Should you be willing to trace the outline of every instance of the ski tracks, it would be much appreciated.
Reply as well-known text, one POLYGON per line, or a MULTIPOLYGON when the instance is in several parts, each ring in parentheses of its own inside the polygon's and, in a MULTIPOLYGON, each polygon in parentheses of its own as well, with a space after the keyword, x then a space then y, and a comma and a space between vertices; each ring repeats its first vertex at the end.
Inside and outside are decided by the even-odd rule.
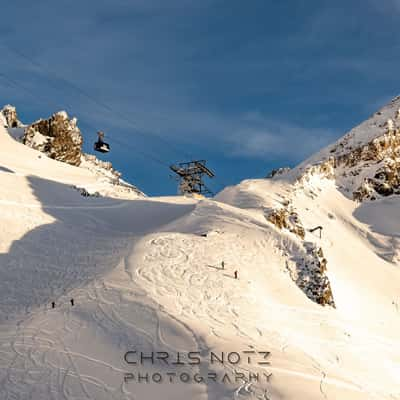
MULTIPOLYGON (((354 362, 365 361, 384 352, 389 354, 389 345, 396 345, 391 347, 392 354, 400 355, 400 345, 383 338, 376 338, 365 332, 355 331, 357 341, 349 340, 345 334, 351 322, 342 320, 338 317, 332 318, 325 309, 293 307, 270 301, 256 296, 249 284, 247 276, 237 281, 232 278, 233 269, 246 270, 246 265, 251 265, 255 253, 261 253, 270 244, 266 241, 258 240, 245 248, 239 239, 235 242, 226 237, 220 239, 213 237, 212 252, 208 251, 207 238, 189 234, 167 233, 151 238, 141 245, 141 254, 146 254, 141 261, 135 260, 136 265, 131 266, 133 279, 141 286, 150 292, 152 297, 180 319, 196 326, 202 321, 203 330, 218 339, 236 337, 244 344, 256 346, 260 344, 259 338, 268 338, 270 347, 278 349, 285 343, 290 343, 293 348, 303 348, 305 357, 311 362, 318 357, 320 364, 337 354, 354 362), (311 333, 313 329, 328 329, 334 333, 331 338, 324 340, 317 335, 310 337, 303 333, 304 328, 311 333), (287 331, 282 330, 288 320, 295 320, 299 325, 298 331, 293 331, 292 323, 287 331), (226 266, 223 271, 220 264, 223 259, 226 266), (365 353, 373 345, 375 351, 365 353), (278 332, 274 328, 274 323, 281 328, 278 332)), ((389 395, 381 384, 375 385, 371 379, 375 371, 379 374, 379 370, 372 366, 359 373, 354 384, 347 379, 345 370, 338 368, 333 363, 327 366, 330 373, 315 374, 277 366, 270 368, 277 373, 305 379, 348 390, 371 393, 370 398, 376 398, 372 393, 378 393, 383 399, 389 395)), ((326 394, 321 391, 321 395, 325 398, 326 394)))

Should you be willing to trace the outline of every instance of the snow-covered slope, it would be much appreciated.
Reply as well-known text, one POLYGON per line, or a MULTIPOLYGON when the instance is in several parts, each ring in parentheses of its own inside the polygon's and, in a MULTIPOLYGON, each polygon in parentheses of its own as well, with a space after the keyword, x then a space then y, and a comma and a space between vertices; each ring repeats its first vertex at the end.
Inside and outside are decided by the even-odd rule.
POLYGON ((121 199, 108 185, 109 197, 84 197, 72 187, 102 186, 93 170, 51 160, 15 141, 0 126, 0 201, 2 210, 0 230, 0 399, 65 400, 89 399, 98 400, 171 399, 175 400, 274 399, 332 399, 355 400, 400 398, 400 281, 398 195, 357 203, 339 188, 335 176, 318 167, 310 171, 309 162, 294 172, 263 180, 250 180, 224 190, 214 199, 191 199, 182 197, 121 199), (138 363, 141 351, 148 357, 138 363), (223 364, 215 359, 224 356, 223 364))
POLYGON ((348 196, 359 201, 366 199, 373 199, 394 194, 400 194, 400 96, 399 96, 358 126, 353 129, 342 138, 306 160, 295 169, 294 174, 301 175, 306 179, 308 175, 315 173, 321 173, 335 180, 339 189, 348 196))

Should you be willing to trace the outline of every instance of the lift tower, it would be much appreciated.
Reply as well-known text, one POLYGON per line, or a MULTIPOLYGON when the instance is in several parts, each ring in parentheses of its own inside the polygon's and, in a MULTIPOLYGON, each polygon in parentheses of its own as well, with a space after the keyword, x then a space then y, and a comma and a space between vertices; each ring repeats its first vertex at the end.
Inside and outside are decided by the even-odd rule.
POLYGON ((205 166, 207 160, 197 160, 195 161, 185 162, 172 165, 170 167, 171 170, 178 175, 177 179, 179 180, 179 193, 183 195, 186 194, 198 194, 203 195, 212 194, 211 190, 208 189, 203 180, 205 176, 212 178, 215 176, 213 172, 205 166))

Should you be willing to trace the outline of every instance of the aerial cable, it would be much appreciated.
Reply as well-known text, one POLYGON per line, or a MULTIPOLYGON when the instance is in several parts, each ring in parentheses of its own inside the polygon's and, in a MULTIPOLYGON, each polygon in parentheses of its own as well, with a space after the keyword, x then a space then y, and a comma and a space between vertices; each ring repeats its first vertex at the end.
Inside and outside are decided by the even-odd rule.
MULTIPOLYGON (((129 148, 133 150, 137 154, 142 156, 143 158, 152 160, 152 161, 165 166, 169 166, 170 165, 149 153, 139 150, 131 145, 117 139, 113 138, 113 142, 118 144, 124 148, 129 148)), ((33 93, 23 85, 17 82, 2 72, 0 70, 0 78, 1 76, 10 87, 10 83, 15 87, 23 90, 29 94, 36 102, 39 98, 43 104, 49 104, 48 101, 33 93)), ((97 130, 92 124, 85 121, 85 125, 92 129, 97 130)))
POLYGON ((57 79, 62 81, 67 84, 82 95, 97 105, 101 107, 109 112, 113 115, 115 115, 119 117, 126 122, 133 128, 135 133, 143 137, 147 138, 151 136, 159 140, 168 145, 169 148, 173 148, 178 153, 190 157, 186 152, 174 145, 169 141, 160 136, 153 133, 148 133, 146 134, 140 131, 136 124, 124 115, 107 104, 97 99, 92 96, 87 92, 74 83, 53 71, 47 68, 40 63, 32 59, 20 51, 10 47, 4 43, 0 43, 3 47, 16 54, 20 57, 28 61, 32 65, 46 72, 51 75, 57 79))
MULTIPOLYGON (((145 134, 138 129, 137 125, 128 118, 122 113, 114 109, 109 105, 95 98, 82 88, 57 73, 50 70, 38 62, 29 57, 22 52, 10 47, 4 43, 0 43, 4 47, 27 61, 32 65, 41 70, 47 72, 50 76, 52 75, 57 79, 64 82, 90 101, 111 113, 114 116, 119 116, 121 120, 123 120, 135 130, 133 132, 145 138, 153 137, 163 142, 171 148, 174 148, 176 152, 183 154, 189 158, 193 158, 186 152, 185 152, 162 137, 153 133, 149 133, 145 134)), ((163 166, 170 167, 170 165, 156 157, 146 152, 141 152, 135 147, 134 151, 139 154, 163 166)), ((113 137, 113 141, 124 147, 132 148, 132 146, 113 137)), ((92 126, 93 130, 98 130, 93 125, 86 123, 87 126, 92 126)), ((24 88, 23 89, 31 94, 28 89, 24 88)), ((22 85, 15 84, 20 87, 22 87, 22 85)), ((60 88, 53 86, 57 90, 60 88)), ((222 186, 226 186, 222 181, 222 186)))
POLYGON ((165 167, 169 167, 168 163, 149 153, 141 150, 139 151, 138 152, 137 147, 133 147, 133 146, 127 143, 113 137, 112 141, 114 144, 114 142, 118 144, 123 148, 129 148, 135 152, 136 153, 140 154, 145 158, 151 159, 152 161, 161 165, 165 167))

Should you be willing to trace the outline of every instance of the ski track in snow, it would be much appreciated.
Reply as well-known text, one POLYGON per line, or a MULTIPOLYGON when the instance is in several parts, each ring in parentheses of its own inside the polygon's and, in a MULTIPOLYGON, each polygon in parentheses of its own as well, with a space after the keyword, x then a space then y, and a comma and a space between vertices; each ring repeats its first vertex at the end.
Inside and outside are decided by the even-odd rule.
MULTIPOLYGON (((260 300, 253 291, 247 277, 236 281, 231 277, 233 265, 242 271, 245 265, 254 262, 252 254, 241 258, 239 266, 234 264, 245 249, 240 243, 227 255, 224 246, 225 237, 219 242, 213 239, 213 254, 207 252, 206 240, 191 235, 173 234, 159 234, 147 241, 143 265, 123 265, 122 270, 131 270, 132 281, 128 282, 117 298, 107 296, 115 285, 112 280, 101 280, 94 283, 81 282, 82 289, 74 289, 70 296, 77 296, 77 303, 96 304, 90 318, 99 331, 103 327, 122 332, 134 327, 141 337, 150 342, 154 341, 166 344, 161 335, 159 315, 155 313, 154 332, 145 331, 132 320, 121 315, 120 310, 132 303, 124 298, 124 289, 130 293, 140 292, 137 284, 149 291, 153 300, 172 299, 174 308, 174 317, 188 324, 192 321, 202 320, 212 336, 224 337, 228 321, 230 325, 230 336, 233 331, 243 345, 257 346, 257 337, 277 338, 276 345, 285 339, 294 346, 302 341, 298 333, 292 336, 290 332, 274 332, 268 321, 259 321, 255 327, 253 321, 258 321, 259 307, 279 314, 282 321, 292 318, 300 313, 308 317, 301 322, 305 325, 318 325, 327 313, 323 311, 311 310, 260 300), (226 259, 226 270, 219 270, 217 264, 220 259, 226 259)), ((125 368, 115 366, 109 363, 70 349, 62 338, 76 333, 78 327, 74 326, 74 311, 68 305, 66 294, 57 300, 61 305, 61 333, 46 329, 41 325, 51 320, 52 313, 60 316, 60 309, 49 310, 48 306, 29 310, 28 319, 22 320, 15 332, 0 336, 1 382, 0 394, 11 397, 15 391, 16 378, 22 387, 48 386, 39 393, 62 393, 65 399, 81 398, 94 399, 102 398, 123 399, 126 394, 120 387, 112 389, 94 375, 80 372, 79 360, 111 371, 122 376, 125 368), (70 393, 70 385, 79 391, 78 398, 70 393), (26 328, 32 320, 36 329, 26 328), (39 376, 38 383, 34 376, 39 376)), ((361 351, 370 346, 388 351, 399 351, 399 343, 353 330, 352 334, 360 334, 358 345, 361 351)), ((298 371, 299 364, 290 369, 272 365, 267 369, 271 372, 319 383, 322 375, 298 371)), ((360 384, 326 376, 323 384, 366 394, 365 382, 360 384)), ((335 339, 327 340, 312 338, 313 343, 320 342, 335 351, 342 346, 348 351, 348 342, 335 339)), ((334 329, 347 326, 349 321, 339 320, 335 321, 322 320, 326 324, 332 324, 334 329)), ((235 392, 234 398, 249 394, 244 383, 235 392)), ((258 252, 266 245, 266 241, 258 241, 253 244, 253 249, 258 252)), ((118 259, 126 260, 116 246, 111 249, 118 259)), ((19 393, 16 398, 29 398, 19 393)), ((263 390, 254 385, 255 392, 263 390)), ((75 249, 75 253, 82 255, 82 251, 75 249)), ((104 249, 99 255, 106 256, 104 249)), ((100 248, 103 242, 97 241, 100 248)), ((82 243, 82 249, 88 244, 82 243)))
MULTIPOLYGON (((309 318, 302 322, 306 325, 321 324, 321 319, 317 318, 314 323, 313 318, 325 315, 325 313, 287 306, 280 304, 257 301, 249 288, 244 288, 240 281, 236 281, 238 285, 221 303, 217 299, 218 293, 224 286, 226 271, 214 269, 210 274, 204 266, 206 255, 196 253, 201 249, 195 249, 193 245, 197 240, 189 241, 186 237, 179 235, 172 235, 168 237, 159 237, 148 242, 151 249, 147 249, 144 266, 137 267, 135 271, 139 279, 145 280, 155 298, 159 298, 161 303, 166 296, 173 297, 175 310, 179 316, 186 320, 194 319, 209 320, 205 325, 215 327, 210 331, 213 336, 218 326, 225 328, 227 321, 232 321, 231 326, 244 343, 257 344, 252 338, 257 337, 256 332, 268 332, 268 337, 272 337, 268 321, 254 327, 258 312, 250 313, 254 305, 262 306, 264 310, 271 310, 278 311, 281 315, 282 321, 291 319, 300 312, 309 318), (246 311, 242 315, 236 310, 235 303, 239 305, 246 311), (169 288, 175 284, 175 291, 171 293, 169 288), (193 300, 190 307, 187 303, 188 298, 193 300), (178 283, 175 277, 180 277, 178 283)), ((349 341, 334 339, 327 340, 312 338, 313 343, 318 342, 338 353, 341 347, 347 352, 354 352, 361 356, 365 350, 373 346, 387 352, 394 352, 400 355, 400 343, 369 335, 353 329, 352 334, 357 335, 359 341, 357 351, 349 350, 349 341)), ((361 392, 366 392, 369 383, 361 378, 361 383, 352 383, 336 378, 324 377, 324 383, 339 387, 361 392)), ((322 376, 302 372, 292 369, 271 366, 268 370, 320 382, 322 376)), ((284 336, 295 344, 308 339, 297 333, 292 334, 288 331, 284 336)), ((322 320, 327 325, 332 323, 332 329, 339 329, 343 326, 348 326, 350 321, 339 320, 332 321, 322 320)), ((224 259, 223 242, 221 246, 221 258, 219 258, 217 245, 213 242, 213 252, 212 256, 215 260, 224 259)), ((281 337, 283 332, 273 332, 277 337, 281 337)), ((260 248, 260 242, 253 247, 260 248)), ((241 265, 233 267, 243 269, 241 265)), ((241 249, 236 254, 243 254, 241 249)), ((314 353, 313 360, 317 357, 314 353)), ((236 395, 241 391, 237 390, 236 395)))
MULTIPOLYGON (((111 199, 85 199, 64 185, 26 174, 30 169, 9 162, 8 169, 21 179, 16 182, 10 179, 10 173, 1 173, 0 203, 6 223, 0 226, 0 238, 8 244, 0 255, 0 400, 116 400, 167 399, 180 400, 305 399, 382 400, 399 398, 400 344, 395 333, 380 328, 378 322, 367 325, 364 320, 312 304, 290 279, 285 268, 286 255, 300 247, 296 238, 278 231, 265 221, 262 211, 266 201, 281 201, 294 193, 286 188, 266 188, 260 183, 260 192, 256 195, 250 191, 258 183, 246 182, 248 191, 239 189, 235 206, 210 200, 196 201, 177 198, 152 200, 126 201, 111 199), (203 374, 223 370, 205 361, 209 351, 240 351, 252 349, 271 351, 271 365, 255 368, 256 372, 272 374, 271 381, 266 383, 237 382, 229 385, 139 385, 123 382, 124 373, 133 371, 123 360, 125 352, 134 349, 146 351, 199 351, 203 360, 201 366, 184 369, 203 374), (239 280, 232 277, 235 270, 239 270, 239 280), (56 308, 51 310, 51 301, 56 301, 56 308)), ((78 170, 41 159, 53 166, 60 181, 73 185, 79 182, 64 177, 64 171, 84 181, 78 170)), ((253 372, 252 366, 224 365, 224 372, 253 372)), ((28 160, 31 154, 33 170, 45 177, 47 172, 36 169, 37 153, 22 147, 28 160)), ((0 149, 5 155, 21 150, 19 143, 7 142, 0 149)), ((366 229, 343 219, 342 225, 346 231, 366 229)), ((321 239, 326 249, 335 247, 335 237, 321 239)), ((320 190, 316 189, 312 201, 317 202, 320 190)), ((322 212, 317 203, 315 213, 322 212)), ((373 251, 365 246, 362 252, 373 251)), ((156 367, 149 372, 160 372, 156 367)))
MULTIPOLYGON (((258 309, 251 312, 255 305, 260 306, 260 302, 248 287, 248 281, 234 281, 232 277, 227 275, 232 274, 232 262, 226 261, 227 268, 223 271, 210 267, 207 263, 206 247, 197 244, 205 241, 191 235, 170 234, 157 236, 149 241, 143 265, 135 266, 124 265, 123 270, 132 268, 139 284, 144 281, 143 287, 150 291, 154 299, 174 299, 174 317, 185 321, 198 320, 207 321, 206 326, 213 327, 210 333, 215 336, 217 331, 222 338, 228 321, 243 344, 257 345, 255 337, 264 336, 293 341, 290 332, 274 332, 267 322, 261 322, 254 328, 254 321, 258 320, 258 309), (233 282, 237 286, 231 287, 226 282, 233 282), (247 310, 244 314, 240 313, 240 308, 247 310)), ((33 381, 29 380, 29 375, 40 373, 48 374, 49 378, 47 393, 58 392, 50 386, 61 379, 61 391, 65 399, 72 399, 68 387, 70 382, 79 387, 83 398, 99 398, 90 393, 96 388, 112 399, 124 398, 119 390, 113 392, 95 376, 81 373, 76 360, 82 360, 122 374, 124 369, 78 352, 71 351, 62 340, 64 336, 75 332, 73 314, 72 310, 62 305, 62 335, 41 328, 41 319, 46 320, 59 310, 39 310, 32 314, 23 324, 33 320, 38 324, 36 330, 24 329, 20 325, 14 335, 0 336, 3 373, 0 385, 8 396, 13 391, 7 388, 14 385, 13 374, 23 373, 22 382, 32 387, 33 381), (49 365, 55 369, 57 378, 48 369, 49 365), (24 369, 15 365, 23 359, 24 369), (4 367, 4 356, 11 361, 4 367), (11 338, 11 345, 7 349, 7 343, 11 338), (54 356, 56 361, 50 361, 54 356)), ((135 326, 135 322, 121 316, 119 311, 123 301, 123 294, 119 294, 118 301, 107 299, 107 294, 110 290, 107 280, 90 284, 83 289, 78 289, 78 301, 96 303, 96 309, 92 313, 92 317, 97 326, 112 326, 117 330, 123 331, 130 327, 135 326)), ((303 324, 318 324, 325 312, 304 309, 263 301, 261 306, 266 310, 278 310, 283 320, 300 313, 308 317, 303 324)), ((372 345, 387 349, 399 348, 399 344, 382 338, 370 336, 363 333, 359 344, 360 350, 372 345)), ((272 366, 267 369, 274 373, 298 377, 310 381, 320 382, 321 376, 297 370, 298 366, 292 369, 272 366)), ((365 392, 365 386, 335 378, 325 377, 323 383, 353 391, 365 392)), ((157 313, 156 333, 151 333, 136 326, 141 336, 152 342, 156 337, 159 342, 163 342, 159 329, 160 323, 157 313)), ((214 251, 211 257, 215 261, 226 257, 222 241, 220 246, 214 244, 214 251)), ((342 346, 348 350, 346 341, 330 340, 320 340, 325 345, 335 348, 342 346)), ((235 398, 239 398, 245 387, 244 384, 235 391, 235 398)), ((266 242, 256 242, 254 248, 259 250, 266 242)), ((135 286, 126 285, 130 292, 135 292, 135 286)), ((252 263, 251 255, 248 259, 244 258, 245 263, 252 263)), ((336 323, 346 326, 348 321, 340 321, 336 323)), ((236 254, 243 252, 243 248, 236 249, 236 254)), ((62 297, 58 300, 67 303, 67 299, 62 297)), ((313 343, 320 339, 313 338, 313 343)), ((242 265, 237 267, 244 270, 242 265)))

